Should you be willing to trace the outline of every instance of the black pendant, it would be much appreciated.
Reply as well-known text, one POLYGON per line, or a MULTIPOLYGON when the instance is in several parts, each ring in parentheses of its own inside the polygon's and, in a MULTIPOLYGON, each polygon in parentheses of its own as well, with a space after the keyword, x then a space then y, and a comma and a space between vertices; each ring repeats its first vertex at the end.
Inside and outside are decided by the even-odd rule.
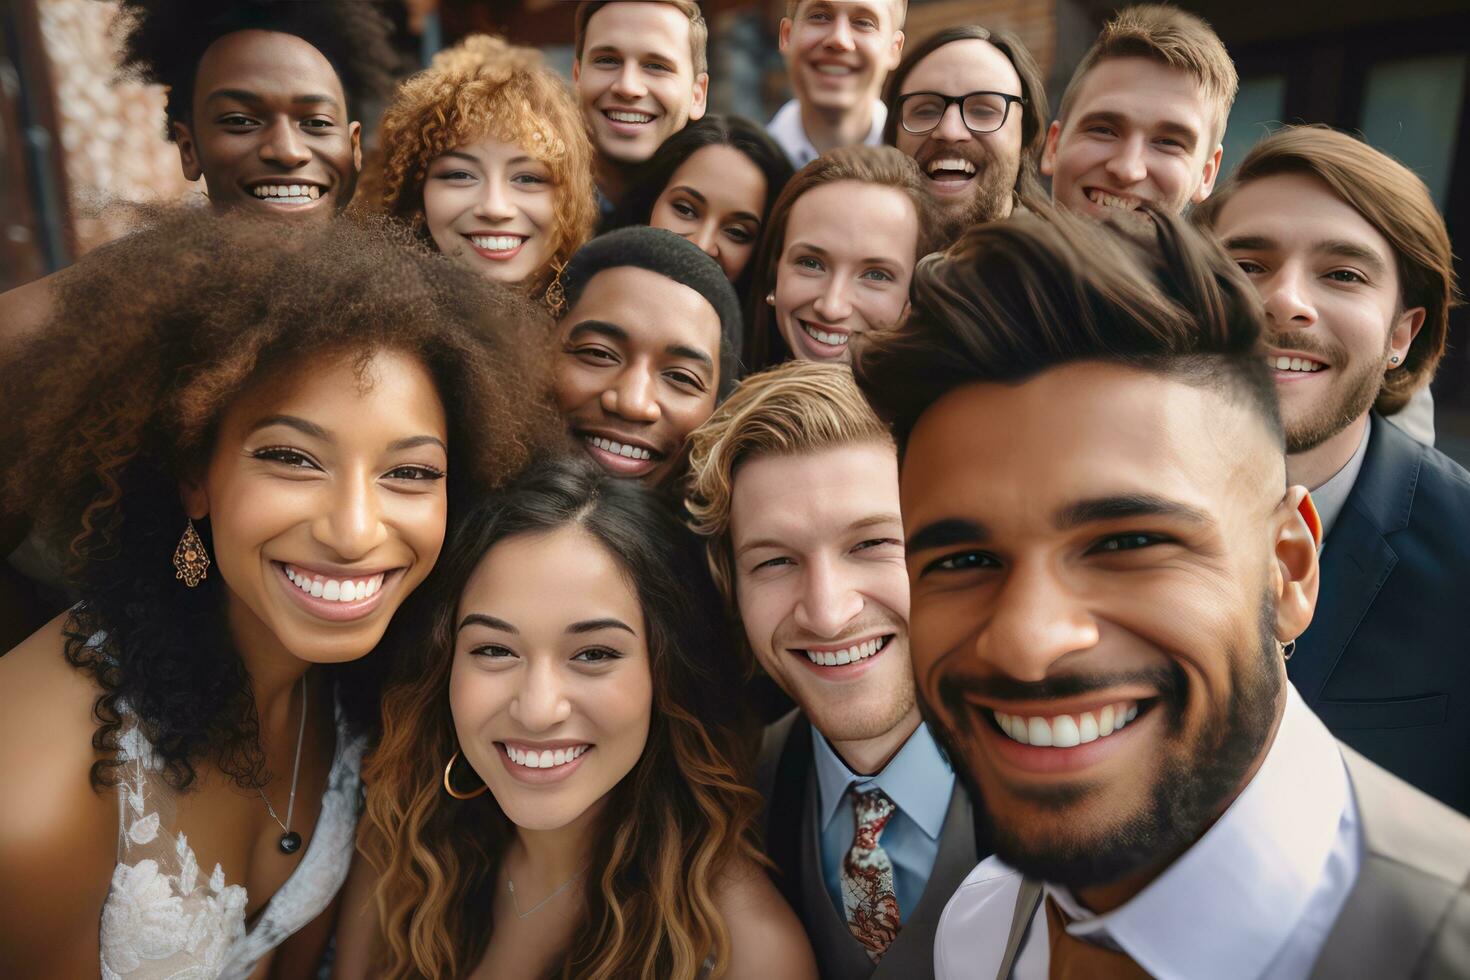
POLYGON ((281 836, 278 844, 279 848, 283 854, 290 855, 296 853, 301 847, 302 843, 302 839, 300 835, 293 831, 288 831, 281 836))

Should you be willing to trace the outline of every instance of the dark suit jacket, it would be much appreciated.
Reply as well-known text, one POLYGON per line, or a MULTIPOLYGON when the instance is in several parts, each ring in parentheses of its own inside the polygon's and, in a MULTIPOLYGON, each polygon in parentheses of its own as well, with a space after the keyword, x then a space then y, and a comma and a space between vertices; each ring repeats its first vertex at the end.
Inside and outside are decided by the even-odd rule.
POLYGON ((823 881, 817 820, 818 796, 811 727, 801 712, 795 710, 765 729, 758 774, 758 786, 767 802, 764 817, 767 852, 775 866, 775 881, 804 925, 812 941, 823 980, 932 980, 934 939, 942 909, 967 873, 992 851, 962 783, 957 780, 942 829, 935 864, 919 902, 875 969, 836 911, 823 881))
POLYGON ((1321 593, 1312 624, 1299 640, 1287 672, 1306 701, 1338 739, 1406 781, 1464 813, 1470 813, 1470 474, 1439 452, 1415 441, 1374 413, 1364 462, 1344 507, 1327 538, 1321 556, 1321 593))

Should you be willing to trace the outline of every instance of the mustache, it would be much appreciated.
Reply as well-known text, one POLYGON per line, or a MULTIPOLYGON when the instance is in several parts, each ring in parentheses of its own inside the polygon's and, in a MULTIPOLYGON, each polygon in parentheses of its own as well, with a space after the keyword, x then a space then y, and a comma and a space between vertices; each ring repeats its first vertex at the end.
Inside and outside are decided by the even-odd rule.
POLYGON ((1298 350, 1304 353, 1321 357, 1330 363, 1338 364, 1342 363, 1341 350, 1338 345, 1325 343, 1315 335, 1306 331, 1298 330, 1277 332, 1268 330, 1263 339, 1271 346, 1288 349, 1298 350))

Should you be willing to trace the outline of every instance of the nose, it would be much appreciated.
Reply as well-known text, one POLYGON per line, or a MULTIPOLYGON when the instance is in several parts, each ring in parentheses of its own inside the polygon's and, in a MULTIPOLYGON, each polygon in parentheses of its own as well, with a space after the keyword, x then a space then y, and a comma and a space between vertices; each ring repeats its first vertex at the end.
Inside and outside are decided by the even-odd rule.
POLYGON ((1317 322, 1317 316, 1303 283, 1304 270, 1292 264, 1282 266, 1269 280, 1258 284, 1264 309, 1270 324, 1280 329, 1309 327, 1317 322))
POLYGON ((515 215, 515 209, 510 202, 507 181, 492 176, 486 183, 485 191, 475 212, 476 216, 491 221, 501 222, 511 220, 515 215))
POLYGON ((639 64, 636 59, 627 59, 623 63, 616 76, 612 89, 615 95, 629 101, 640 99, 647 94, 647 89, 641 77, 639 64))
POLYGON ((571 716, 571 706, 560 679, 556 663, 548 658, 532 658, 520 677, 520 683, 510 705, 509 714, 515 721, 529 732, 544 732, 565 721, 571 716))
POLYGON ((846 16, 836 16, 830 29, 824 41, 824 46, 832 50, 845 52, 855 50, 850 24, 846 16))
POLYGON ((843 629, 861 613, 864 607, 863 598, 833 560, 820 557, 809 562, 803 582, 803 591, 792 618, 799 628, 815 637, 830 638, 840 635, 843 629))
POLYGON ((707 220, 699 225, 693 232, 685 237, 708 255, 718 260, 719 256, 718 237, 719 226, 717 221, 707 220))
POLYGON ((1067 655, 1095 647, 1100 639, 1096 621, 1055 571, 1040 563, 1025 565, 1018 562, 1012 569, 997 596, 989 622, 978 634, 975 650, 977 657, 993 669, 1016 680, 1032 682, 1043 680, 1055 662, 1067 655))
POLYGON ((259 155, 262 160, 274 163, 280 166, 293 169, 306 165, 311 159, 311 152, 307 146, 303 136, 288 117, 280 117, 266 129, 259 147, 259 155))
POLYGON ((1147 175, 1142 134, 1133 134, 1120 141, 1115 152, 1106 163, 1106 171, 1121 183, 1132 184, 1143 181, 1147 175))
POLYGON ((342 479, 327 498, 327 509, 313 524, 313 536, 346 562, 363 559, 387 539, 388 531, 384 521, 375 478, 365 471, 342 479))
POLYGON ((967 141, 972 139, 972 134, 964 122, 961 105, 953 104, 946 107, 939 124, 933 132, 934 138, 944 141, 952 142, 967 141))
POLYGON ((848 294, 848 286, 843 276, 832 275, 826 287, 814 303, 814 309, 818 316, 830 324, 836 324, 848 318, 853 313, 848 294))
POLYGON ((631 421, 650 423, 657 422, 661 416, 661 410, 657 400, 655 386, 657 382, 654 370, 650 366, 633 363, 625 367, 602 394, 601 403, 605 411, 631 421))

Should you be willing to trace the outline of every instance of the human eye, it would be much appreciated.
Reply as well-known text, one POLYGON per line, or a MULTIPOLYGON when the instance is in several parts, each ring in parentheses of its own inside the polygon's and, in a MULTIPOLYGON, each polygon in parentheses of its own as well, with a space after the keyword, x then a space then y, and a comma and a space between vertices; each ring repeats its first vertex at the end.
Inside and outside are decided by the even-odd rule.
POLYGON ((595 344, 584 344, 564 348, 565 352, 586 362, 601 366, 611 365, 619 362, 616 353, 603 346, 595 344))
POLYGON ((474 658, 492 662, 508 662, 516 658, 515 652, 505 646, 496 644, 481 644, 469 649, 468 654, 474 658))
POLYGON ((755 240, 756 233, 743 225, 732 225, 725 230, 726 236, 736 243, 742 245, 749 244, 755 240))
POLYGON ((674 69, 669 65, 660 61, 650 61, 643 64, 646 70, 663 73, 672 72, 674 69))
POLYGON ((891 538, 879 538, 875 539, 869 539, 861 542, 854 547, 852 551, 871 553, 876 555, 891 553, 893 549, 898 549, 901 554, 902 544, 899 540, 891 538))
POLYGON ((779 556, 762 560, 752 567, 752 573, 765 569, 793 565, 794 563, 789 557, 783 556, 779 556))
POLYGON ((592 59, 592 64, 599 67, 608 68, 614 68, 621 64, 621 59, 615 56, 605 54, 597 56, 592 59))
POLYGON ((573 661, 588 664, 599 664, 608 663, 622 658, 622 654, 610 648, 598 646, 587 648, 577 652, 572 658, 573 661))
POLYGON ((216 119, 218 124, 228 128, 239 129, 251 128, 257 124, 255 120, 241 113, 235 112, 230 112, 216 119))
POLYGON ((706 390, 706 386, 701 379, 690 372, 682 369, 673 369, 665 373, 667 377, 677 385, 702 393, 706 390))
POLYGON ((1095 123, 1085 127, 1085 132, 1089 133, 1096 136, 1110 137, 1116 134, 1114 128, 1106 124, 1100 123, 1095 123))
POLYGON ((1237 258, 1235 261, 1240 270, 1248 275, 1255 275, 1262 274, 1266 271, 1264 266, 1253 260, 1245 258, 1237 258))
POLYGON ((830 14, 825 10, 813 10, 808 12, 805 19, 809 22, 818 23, 825 23, 831 19, 830 14))
POLYGON ((1087 554, 1112 554, 1143 549, 1172 541, 1168 535, 1150 532, 1127 532, 1105 536, 1089 547, 1087 554))
POLYGON ((1367 284, 1367 278, 1352 269, 1337 269, 1331 271, 1326 274, 1326 278, 1336 282, 1347 284, 1367 284))
POLYGON ((820 261, 814 257, 810 256, 804 256, 796 258, 793 263, 797 268, 808 271, 817 272, 823 271, 824 267, 820 261))
POLYGON ((929 562, 920 570, 920 577, 937 574, 993 569, 1000 567, 999 562, 992 554, 978 550, 967 550, 954 552, 929 562))
POLYGON ((286 467, 300 469, 321 469, 308 455, 289 447, 267 447, 252 452, 253 458, 280 464, 286 467))
POLYGON ((686 220, 697 220, 698 214, 695 208, 686 202, 681 200, 676 200, 669 205, 673 211, 680 217, 686 220))
POLYGON ((475 175, 466 170, 457 168, 453 169, 443 170, 435 174, 433 179, 450 182, 468 182, 476 179, 475 175))
POLYGON ((335 123, 333 120, 318 116, 304 119, 301 124, 304 128, 316 130, 326 130, 334 127, 335 123))
POLYGON ((512 183, 534 186, 548 184, 549 180, 546 176, 532 172, 522 172, 514 175, 510 178, 512 183))
POLYGON ((416 481, 433 481, 443 479, 445 475, 444 471, 431 466, 420 464, 406 464, 394 468, 385 474, 385 478, 397 480, 416 481))
POLYGON ((873 17, 862 16, 853 19, 852 23, 860 29, 866 31, 876 30, 878 26, 877 22, 873 17))
POLYGON ((876 268, 865 270, 862 274, 860 278, 872 282, 886 283, 896 281, 894 276, 886 270, 876 268))

